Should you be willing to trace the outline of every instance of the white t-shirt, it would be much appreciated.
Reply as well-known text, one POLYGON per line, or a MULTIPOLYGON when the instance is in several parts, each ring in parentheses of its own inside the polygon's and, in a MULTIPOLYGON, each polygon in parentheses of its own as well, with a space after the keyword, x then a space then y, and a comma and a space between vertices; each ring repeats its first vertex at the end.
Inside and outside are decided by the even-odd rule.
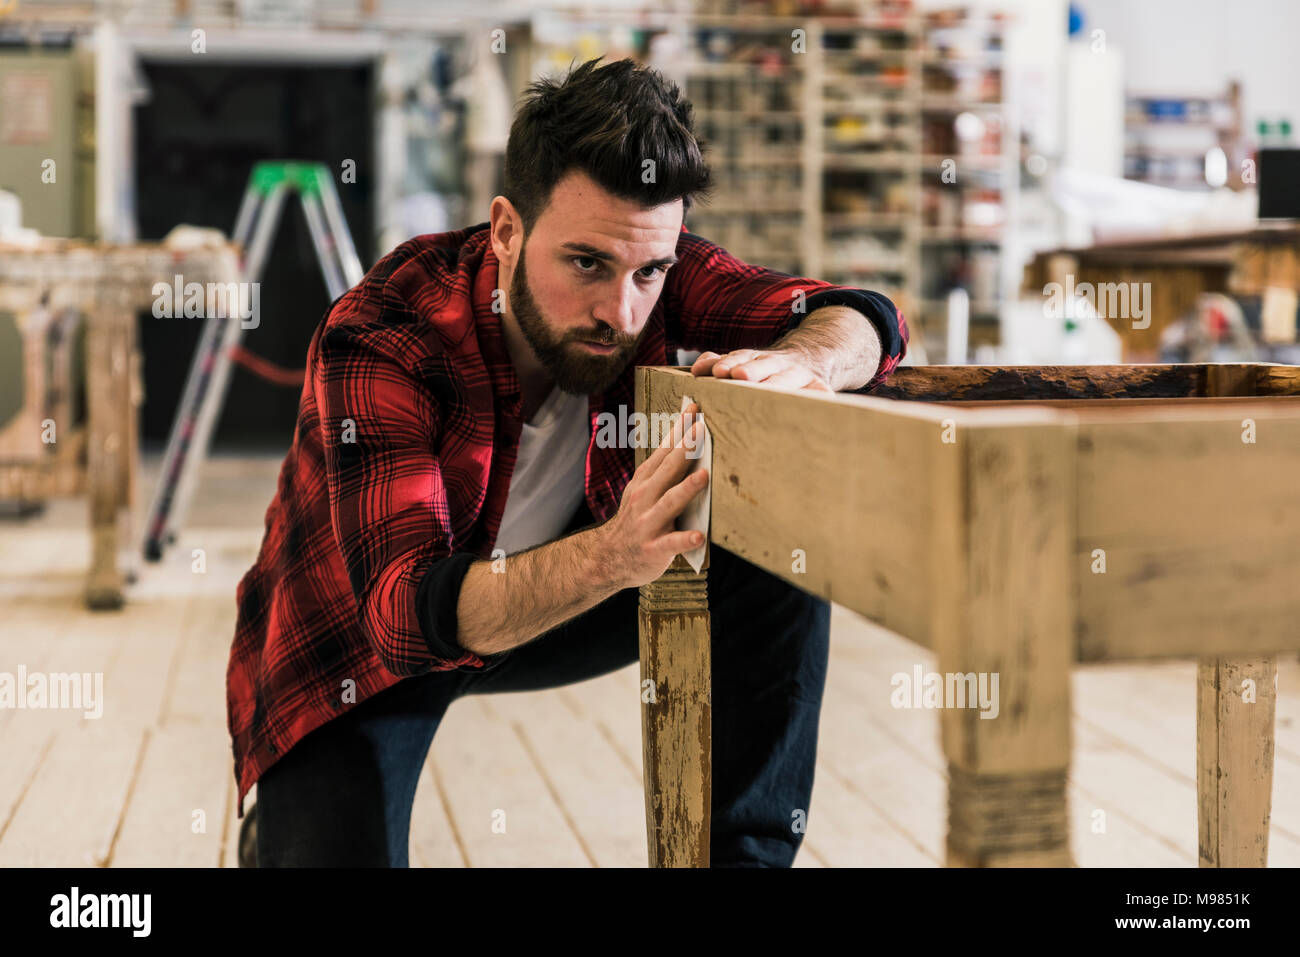
POLYGON ((530 421, 523 424, 506 506, 494 548, 501 548, 508 555, 557 538, 567 526, 584 495, 585 461, 590 438, 589 399, 584 395, 571 395, 555 386, 530 421))

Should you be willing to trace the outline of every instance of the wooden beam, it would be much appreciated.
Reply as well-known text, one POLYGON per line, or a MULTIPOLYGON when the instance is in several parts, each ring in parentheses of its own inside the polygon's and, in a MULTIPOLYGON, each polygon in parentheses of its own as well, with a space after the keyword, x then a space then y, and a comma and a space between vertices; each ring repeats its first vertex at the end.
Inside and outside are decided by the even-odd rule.
POLYGON ((711 823, 711 632, 706 587, 707 564, 698 575, 679 555, 661 579, 641 587, 639 621, 642 698, 643 757, 648 843, 651 867, 709 867, 711 823))
POLYGON ((777 389, 739 381, 693 376, 682 370, 641 369, 637 376, 649 376, 663 409, 679 409, 683 392, 697 399, 713 439, 711 541, 808 592, 841 603, 924 645, 929 640, 929 560, 924 531, 931 521, 928 504, 918 490, 924 488, 931 458, 944 453, 942 433, 946 419, 969 417, 965 412, 851 396, 777 389), (808 510, 815 505, 822 515, 846 516, 846 521, 811 522, 808 510))
MULTIPOLYGON (((1276 398, 1211 396, 1168 407, 1106 403, 1052 408, 1048 402, 976 407, 780 389, 654 369, 671 404, 687 389, 700 403, 714 438, 712 540, 812 594, 844 605, 924 646, 933 647, 932 594, 946 586, 930 566, 928 540, 940 513, 920 494, 952 449, 941 437, 1050 423, 1077 431, 1079 469, 1075 566, 1080 581, 1077 633, 1079 661, 1277 652, 1300 646, 1300 636, 1287 624, 1300 618, 1300 593, 1290 585, 1300 576, 1300 502, 1292 495, 1290 477, 1300 445, 1300 408, 1276 398), (804 519, 809 501, 852 521, 812 524, 804 519)), ((1181 380, 1189 391, 1259 383, 1262 369, 1234 366, 1220 373, 1193 366, 1181 380)), ((946 395, 971 374, 963 366, 922 369, 931 386, 941 377, 946 395)), ((1178 381, 1155 367, 1154 380, 1178 381)), ((1154 381, 1149 373, 1121 386, 1154 381)))
POLYGON ((1204 365, 1206 373, 1205 394, 1212 397, 1252 397, 1256 395, 1256 383, 1257 373, 1261 365, 1257 363, 1224 363, 1204 365))
POLYGON ((1127 399, 1147 400, 1192 397, 1250 396, 1300 396, 1300 366, 1257 362, 1249 363, 1152 364, 1077 366, 904 366, 894 371, 887 382, 862 395, 923 402, 1014 401, 1069 401, 1127 399))
POLYGON ((1149 364, 1143 365, 1054 366, 906 366, 894 371, 887 381, 867 394, 874 397, 929 402, 977 400, 1036 400, 1053 399, 1072 400, 1102 398, 1161 398, 1205 395, 1206 366, 1190 364, 1149 364))
POLYGON ((86 590, 87 606, 95 610, 114 610, 124 604, 124 579, 118 567, 117 549, 121 543, 121 509, 126 505, 127 493, 128 458, 137 452, 127 446, 129 417, 126 407, 131 402, 130 373, 130 352, 133 336, 134 311, 111 295, 89 322, 86 341, 87 405, 89 423, 88 470, 92 555, 86 590))
MULTIPOLYGON (((699 574, 679 555, 661 578, 641 587, 638 617, 641 668, 643 768, 650 867, 708 867, 710 850, 712 745, 711 738, 711 631, 707 597, 708 545, 699 574)), ((677 413, 681 407, 680 391, 662 387, 672 384, 639 368, 636 373, 637 411, 648 415, 677 413)), ((641 465, 651 449, 638 447, 635 461, 641 465)))
MULTIPOLYGON (((1197 767, 1199 864, 1204 867, 1266 867, 1273 776, 1277 670, 1275 657, 1202 657, 1197 664, 1197 767)), ((1212 366, 1208 384, 1211 394, 1221 396, 1256 396, 1259 366, 1212 366)), ((1287 402, 1289 398, 1273 397, 1271 403, 1287 402)), ((1240 409, 1238 415, 1258 415, 1240 409)))
POLYGON ((968 431, 1067 424, 1071 415, 1031 405, 975 411, 929 403, 889 401, 852 394, 778 389, 741 381, 692 376, 687 370, 655 367, 638 370, 638 376, 650 376, 661 410, 679 409, 683 393, 697 399, 713 438, 711 541, 816 596, 841 604, 922 645, 932 646, 932 595, 946 583, 934 579, 929 542, 938 515, 922 491, 956 446, 949 439, 968 431), (820 514, 844 516, 828 522, 808 521, 810 502, 820 514))
POLYGON ((1074 411, 1079 423, 1078 533, 1075 566, 1079 579, 1078 659, 1084 661, 1163 657, 1248 656, 1300 649, 1300 590, 1294 586, 1300 578, 1300 501, 1295 494, 1295 464, 1300 453, 1300 409, 1263 402, 1231 408, 1198 405, 1194 408, 1074 411))
POLYGON ((1262 396, 1289 396, 1300 395, 1300 366, 1295 366, 1268 364, 1260 364, 1256 371, 1255 382, 1255 394, 1262 396))
POLYGON ((1031 405, 1054 409, 1077 410, 1097 410, 1108 409, 1121 410, 1160 407, 1190 410, 1215 406, 1226 407, 1254 406, 1265 410, 1283 408, 1289 405, 1300 408, 1300 395, 1283 395, 1268 397, 1243 395, 1239 396, 1205 396, 1174 398, 1112 398, 1068 399, 1032 399, 946 402, 934 404, 966 409, 1027 407, 1031 405))
POLYGON ((996 709, 955 706, 950 700, 939 713, 950 784, 947 855, 950 866, 1067 866, 1071 863, 1066 792, 1070 752, 1070 684, 1074 603, 1071 549, 1074 541, 1075 439, 1069 423, 1049 423, 960 430, 951 454, 938 462, 928 486, 935 519, 927 542, 933 566, 931 601, 934 608, 933 638, 940 676, 975 676, 976 686, 992 690, 996 709))
POLYGON ((1277 666, 1274 656, 1248 660, 1221 658, 1198 661, 1197 684, 1197 760, 1199 860, 1201 867, 1266 867, 1273 778, 1277 666))

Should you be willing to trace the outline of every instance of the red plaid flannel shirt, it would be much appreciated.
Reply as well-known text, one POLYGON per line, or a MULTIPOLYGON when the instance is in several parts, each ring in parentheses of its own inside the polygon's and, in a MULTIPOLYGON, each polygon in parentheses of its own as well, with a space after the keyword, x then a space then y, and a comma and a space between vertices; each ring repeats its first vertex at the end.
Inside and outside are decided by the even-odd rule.
MULTIPOLYGON (((499 265, 485 223, 462 230, 419 236, 398 246, 333 304, 311 339, 294 440, 280 470, 277 492, 265 515, 265 534, 257 559, 237 587, 237 622, 227 675, 228 716, 241 817, 246 793, 263 772, 309 732, 408 675, 485 667, 485 658, 422 633, 416 593, 429 570, 453 553, 489 558, 505 507, 521 429, 520 386, 505 347, 500 316, 491 310, 499 265)), ((633 411, 634 367, 677 364, 676 349, 719 351, 767 347, 812 310, 827 304, 850 304, 868 316, 881 334, 883 357, 871 386, 883 381, 904 356, 908 334, 905 320, 882 295, 770 271, 742 261, 683 227, 676 255, 633 362, 615 387, 588 400, 593 433, 601 412, 633 411), (808 294, 803 314, 791 308, 797 288, 808 294)), ((635 466, 632 448, 601 448, 591 441, 585 465, 585 501, 598 523, 614 515, 635 466)))

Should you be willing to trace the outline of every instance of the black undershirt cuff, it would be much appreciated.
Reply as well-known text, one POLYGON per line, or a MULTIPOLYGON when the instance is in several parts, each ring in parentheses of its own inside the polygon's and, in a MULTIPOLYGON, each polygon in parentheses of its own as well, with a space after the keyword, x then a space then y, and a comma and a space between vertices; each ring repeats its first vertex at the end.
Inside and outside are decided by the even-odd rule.
POLYGON ((446 661, 456 661, 468 654, 476 654, 484 662, 483 666, 461 665, 454 669, 461 671, 484 671, 496 666, 509 655, 509 651, 490 655, 472 652, 458 643, 458 601, 464 579, 470 565, 479 559, 473 552, 458 551, 434 561, 421 581, 417 593, 417 615, 423 636, 430 651, 436 658, 446 661))

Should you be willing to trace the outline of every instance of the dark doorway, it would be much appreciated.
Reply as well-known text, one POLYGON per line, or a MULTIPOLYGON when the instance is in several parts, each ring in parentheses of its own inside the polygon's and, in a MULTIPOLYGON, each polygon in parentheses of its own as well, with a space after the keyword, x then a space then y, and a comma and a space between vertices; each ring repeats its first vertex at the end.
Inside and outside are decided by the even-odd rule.
MULTIPOLYGON (((140 239, 159 240, 178 223, 220 228, 229 236, 254 163, 273 159, 322 161, 334 174, 344 213, 364 270, 373 263, 373 69, 369 64, 340 66, 257 64, 201 64, 142 63, 152 96, 135 114, 136 189, 140 239), (343 162, 355 160, 356 183, 341 183, 343 162)), ((299 202, 286 202, 274 243, 261 278, 259 327, 245 331, 243 345, 257 355, 292 370, 304 367, 308 344, 330 301, 299 202)), ((157 449, 166 442, 201 329, 201 319, 159 319, 146 312, 138 317, 146 397, 141 416, 141 438, 157 449)), ((301 390, 271 383, 235 364, 213 443, 214 450, 287 450, 292 438, 301 390)))

